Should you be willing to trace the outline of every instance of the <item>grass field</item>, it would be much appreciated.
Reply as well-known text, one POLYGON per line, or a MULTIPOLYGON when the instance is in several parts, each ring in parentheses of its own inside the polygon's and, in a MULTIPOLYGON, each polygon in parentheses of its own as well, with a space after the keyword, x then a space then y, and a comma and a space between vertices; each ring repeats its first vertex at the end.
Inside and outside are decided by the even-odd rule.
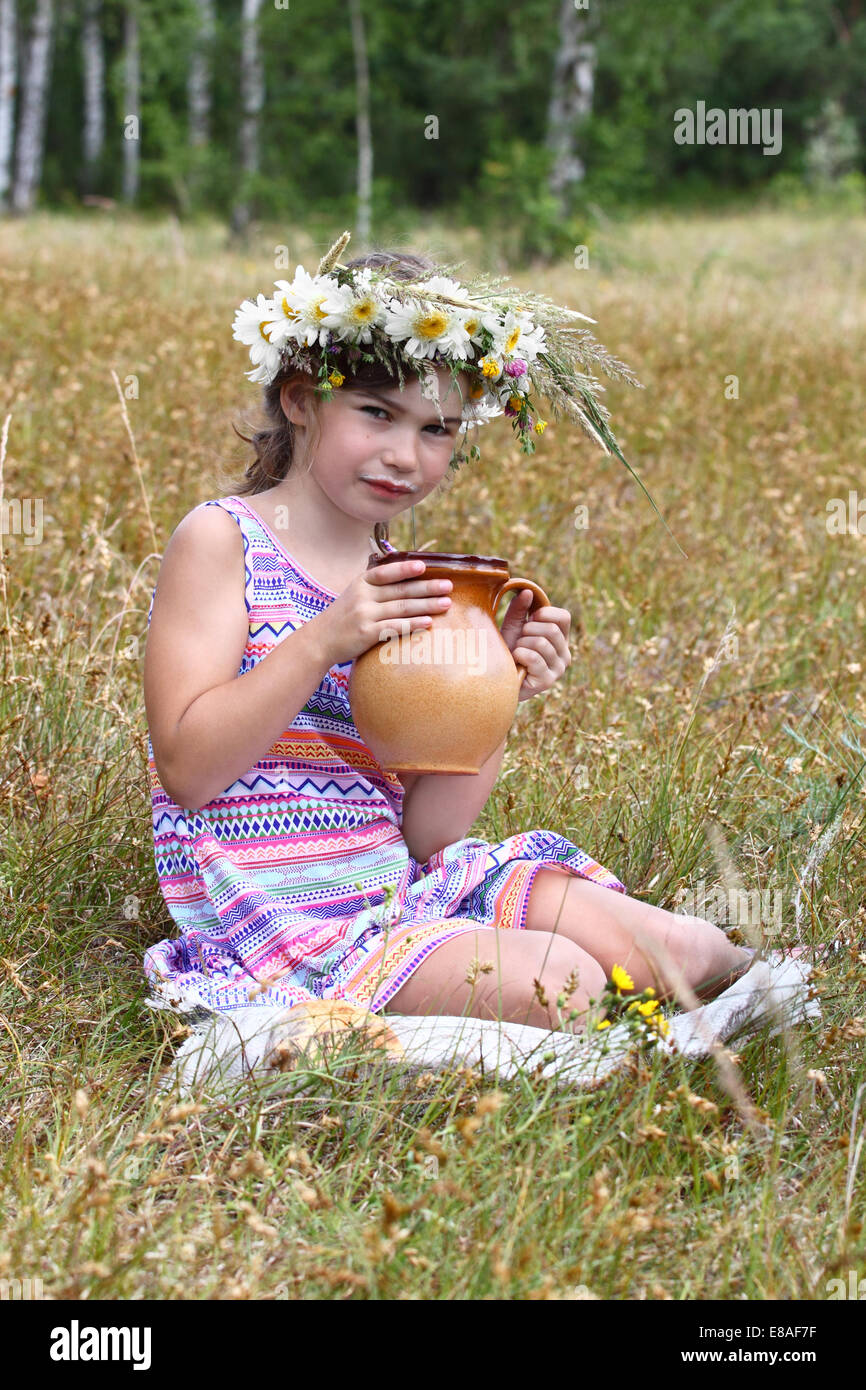
MULTIPOLYGON (((825 1017, 787 1043, 761 1035, 735 1053, 740 1080, 760 1122, 749 1127, 713 1062, 660 1064, 648 1056, 597 1094, 560 1094, 530 1077, 497 1088, 470 1070, 381 1085, 314 1068, 303 1096, 175 1106, 155 1091, 185 1028, 144 1006, 143 950, 172 931, 153 865, 141 675, 147 607, 167 537, 196 502, 231 491, 248 459, 229 422, 254 414, 258 391, 243 379, 247 352, 230 337, 235 305, 274 280, 273 251, 286 229, 260 236, 257 252, 227 253, 220 227, 42 215, 0 223, 0 272, 4 317, 2 420, 11 415, 3 469, 4 498, 42 502, 41 538, 21 525, 4 536, 0 654, 0 1038, 2 1161, 0 1279, 40 1278, 47 1298, 824 1299, 828 1279, 864 1269, 862 1149, 866 958, 863 642, 866 530, 828 531, 828 505, 865 485, 866 219, 758 212, 721 218, 653 218, 597 228, 585 270, 568 263, 512 277, 594 316, 599 338, 638 373, 644 390, 610 382, 605 397, 617 436, 676 540, 619 461, 601 456, 575 425, 552 421, 533 459, 521 456, 504 421, 482 430, 483 459, 415 513, 419 545, 505 555, 583 623, 584 636, 565 678, 546 696, 520 704, 499 783, 473 832, 492 840, 538 826, 564 834, 616 872, 635 897, 721 919, 692 896, 698 886, 758 892, 771 945, 838 943, 817 974, 825 1017)), ((414 245, 481 264, 480 242, 426 227, 414 245)), ((317 251, 299 237, 288 253, 311 269, 317 251)), ((408 515, 390 536, 410 542, 408 515)))

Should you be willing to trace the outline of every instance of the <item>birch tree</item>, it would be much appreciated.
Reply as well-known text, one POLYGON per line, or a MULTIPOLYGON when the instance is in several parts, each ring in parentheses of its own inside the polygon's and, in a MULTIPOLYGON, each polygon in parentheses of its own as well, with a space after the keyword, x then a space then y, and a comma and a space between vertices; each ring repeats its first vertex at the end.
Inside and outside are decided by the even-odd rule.
POLYGON ((24 65, 16 149, 15 176, 12 194, 12 206, 15 212, 26 213, 33 207, 41 180, 48 88, 53 46, 54 20, 54 0, 36 0, 24 65))
POLYGON ((17 25, 16 0, 0 0, 0 210, 7 210, 11 176, 11 166, 13 145, 17 62, 17 25))
POLYGON ((124 93, 123 200, 131 204, 137 196, 139 184, 140 152, 140 70, 138 8, 137 0, 127 0, 124 13, 124 93))
POLYGON ((105 133, 105 68, 103 42, 101 27, 101 0, 85 0, 82 30, 83 117, 83 179, 84 193, 92 192, 98 166, 103 152, 105 133))
POLYGON ((232 231, 237 234, 245 230, 250 220, 250 202, 249 191, 250 181, 259 171, 259 116, 264 100, 264 70, 259 47, 258 20, 261 0, 243 0, 242 10, 241 75, 241 102, 242 118, 240 134, 240 152, 243 183, 241 196, 232 209, 232 231))
POLYGON ((566 208, 566 188, 584 178, 585 166, 578 149, 580 123, 592 111, 595 65, 595 45, 589 36, 589 0, 579 8, 574 0, 561 0, 558 25, 559 40, 553 75, 548 114, 546 143, 554 155, 549 180, 550 191, 557 199, 564 215, 566 208))
POLYGON ((365 247, 369 245, 371 230, 371 201, 373 154, 371 134, 369 99, 369 78, 365 34, 360 0, 349 0, 349 6, 356 79, 357 180, 357 206, 356 233, 359 244, 365 247))
POLYGON ((198 21, 193 51, 191 57, 187 87, 189 122, 189 144, 194 147, 202 147, 208 143, 211 100, 210 91, 210 79, 211 47, 215 30, 214 0, 195 0, 198 21))

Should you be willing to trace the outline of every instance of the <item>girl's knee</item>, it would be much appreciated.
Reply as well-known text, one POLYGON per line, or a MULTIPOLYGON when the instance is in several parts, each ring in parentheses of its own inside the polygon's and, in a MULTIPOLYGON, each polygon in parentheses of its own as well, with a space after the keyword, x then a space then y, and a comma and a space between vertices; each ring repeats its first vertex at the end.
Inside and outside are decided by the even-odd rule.
POLYGON ((536 952, 538 968, 528 983, 528 997, 535 1000, 545 1008, 534 980, 539 983, 547 1002, 551 1023, 556 1021, 557 1000, 564 996, 564 1013, 572 1009, 585 1010, 590 1001, 600 999, 606 980, 606 973, 600 963, 586 951, 569 940, 553 934, 536 932, 532 934, 540 946, 536 952))

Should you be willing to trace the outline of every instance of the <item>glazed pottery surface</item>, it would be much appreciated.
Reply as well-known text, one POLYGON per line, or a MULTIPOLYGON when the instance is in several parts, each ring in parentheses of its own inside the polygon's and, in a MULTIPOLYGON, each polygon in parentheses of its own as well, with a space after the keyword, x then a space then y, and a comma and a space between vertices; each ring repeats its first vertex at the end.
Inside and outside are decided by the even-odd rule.
POLYGON ((371 556, 367 567, 418 557, 427 565, 422 578, 448 578, 453 582, 448 610, 433 614, 431 627, 406 634, 399 620, 383 632, 378 643, 354 661, 349 684, 350 707, 357 730, 383 768, 396 772, 476 774, 505 736, 514 719, 525 669, 516 663, 494 620, 499 602, 506 592, 529 588, 533 594, 532 612, 550 603, 545 593, 534 581, 510 576, 508 561, 498 557, 416 551, 405 551, 371 556))

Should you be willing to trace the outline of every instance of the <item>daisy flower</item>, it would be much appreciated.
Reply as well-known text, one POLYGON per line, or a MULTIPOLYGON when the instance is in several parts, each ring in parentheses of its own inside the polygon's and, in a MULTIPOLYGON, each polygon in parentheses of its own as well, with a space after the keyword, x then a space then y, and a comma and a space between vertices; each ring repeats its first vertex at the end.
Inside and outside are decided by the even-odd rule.
POLYGON ((503 407, 492 399, 484 397, 477 400, 469 400, 465 403, 462 418, 465 423, 474 424, 485 424, 503 414, 503 407))
POLYGON ((284 280, 275 282, 274 307, 275 311, 273 341, 281 344, 291 338, 307 346, 323 346, 327 343, 330 329, 323 322, 325 315, 322 305, 336 288, 335 282, 328 277, 311 276, 299 265, 292 284, 284 280))
POLYGON ((370 284, 371 271, 367 269, 366 274, 362 270, 355 278, 354 286, 336 285, 320 306, 324 312, 323 325, 333 330, 339 339, 352 338, 353 342, 370 343, 374 340, 372 329, 383 326, 385 315, 384 305, 376 298, 370 284))
POLYGON ((244 343, 250 350, 250 359, 256 370, 245 373, 251 381, 268 382, 278 369, 281 359, 279 344, 275 342, 272 328, 273 302, 260 292, 256 301, 244 300, 234 316, 233 338, 244 343))
POLYGON ((503 317, 497 314, 484 315, 483 322, 493 336, 495 352, 507 360, 517 357, 527 362, 534 361, 539 352, 543 351, 546 345, 544 327, 536 324, 526 315, 509 310, 503 317))
POLYGON ((433 358, 438 351, 444 356, 464 357, 470 345, 469 336, 456 312, 448 305, 422 301, 404 303, 393 297, 385 313, 385 331, 394 341, 403 342, 403 349, 408 356, 419 358, 433 358))

